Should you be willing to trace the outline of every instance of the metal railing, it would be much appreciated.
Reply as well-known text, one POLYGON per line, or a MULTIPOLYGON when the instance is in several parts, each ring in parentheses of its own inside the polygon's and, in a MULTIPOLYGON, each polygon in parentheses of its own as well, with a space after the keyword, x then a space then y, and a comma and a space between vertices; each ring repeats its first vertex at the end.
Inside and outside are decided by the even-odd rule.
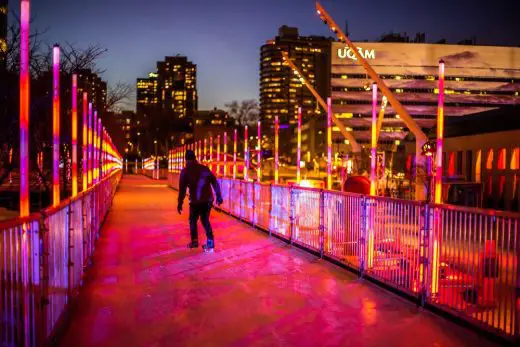
MULTIPOLYGON (((420 202, 290 186, 273 185, 219 178, 224 201, 220 209, 280 237, 318 253, 323 257, 341 262, 365 277, 371 278, 415 299, 419 304, 440 309, 497 335, 513 340, 520 338, 520 214, 457 206, 428 204, 420 202)), ((171 187, 178 188, 178 174, 170 173, 169 183, 171 187)))
POLYGON ((88 265, 93 254, 95 241, 99 234, 101 225, 111 205, 116 189, 122 173, 118 170, 85 192, 81 193, 75 198, 63 201, 60 205, 26 218, 0 222, 0 346, 41 346, 53 339, 66 314, 72 300, 76 298, 83 281, 84 268, 88 265))

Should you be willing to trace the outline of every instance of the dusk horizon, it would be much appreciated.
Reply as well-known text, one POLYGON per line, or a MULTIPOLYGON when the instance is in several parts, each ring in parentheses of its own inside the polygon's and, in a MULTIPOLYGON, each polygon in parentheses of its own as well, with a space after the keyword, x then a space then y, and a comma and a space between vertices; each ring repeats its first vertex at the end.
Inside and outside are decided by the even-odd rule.
MULTIPOLYGON (((80 47, 97 44, 109 50, 99 61, 99 67, 106 71, 101 77, 111 85, 121 81, 135 86, 137 78, 147 77, 148 73, 156 71, 156 62, 167 56, 184 55, 197 66, 199 97, 199 109, 223 108, 225 104, 233 100, 258 99, 259 91, 259 60, 260 48, 266 41, 275 37, 280 26, 285 25, 297 27, 302 35, 332 36, 331 31, 316 17, 313 0, 264 1, 260 4, 234 4, 230 0, 215 2, 197 0, 189 3, 161 1, 155 1, 143 7, 140 2, 135 0, 106 3, 96 0, 74 4, 63 0, 50 0, 44 4, 35 2, 32 6, 33 28, 48 29, 43 38, 46 44, 71 42, 80 47)), ((322 3, 343 26, 347 19, 352 40, 377 41, 383 33, 406 33, 413 39, 416 32, 425 32, 427 42, 434 42, 443 38, 452 43, 476 37, 477 44, 519 46, 518 35, 514 35, 514 30, 519 30, 514 24, 515 2, 508 0, 501 9, 490 12, 469 7, 470 2, 465 1, 454 4, 447 1, 438 1, 434 4, 426 4, 419 8, 408 6, 406 1, 396 1, 390 7, 383 1, 376 1, 371 4, 345 4, 340 1, 323 1, 322 3), (485 18, 486 26, 479 25, 479 18, 485 18), (446 14, 444 7, 451 9, 446 14), (396 13, 392 17, 386 13, 396 13)), ((10 0, 10 12, 19 13, 19 2, 10 0)), ((129 104, 133 110, 135 106, 135 94, 129 104)))

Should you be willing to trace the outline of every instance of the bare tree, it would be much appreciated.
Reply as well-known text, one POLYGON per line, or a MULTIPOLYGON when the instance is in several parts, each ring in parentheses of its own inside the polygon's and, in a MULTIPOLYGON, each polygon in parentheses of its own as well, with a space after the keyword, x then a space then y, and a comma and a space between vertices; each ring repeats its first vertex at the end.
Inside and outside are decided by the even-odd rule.
POLYGON ((258 102, 254 99, 248 99, 240 102, 234 101, 225 105, 231 118, 235 119, 235 124, 240 126, 249 125, 254 125, 259 119, 259 107, 258 102))
POLYGON ((132 85, 120 81, 114 86, 109 86, 107 94, 106 106, 107 110, 111 111, 115 111, 119 106, 125 105, 131 95, 134 91, 134 87, 132 85))

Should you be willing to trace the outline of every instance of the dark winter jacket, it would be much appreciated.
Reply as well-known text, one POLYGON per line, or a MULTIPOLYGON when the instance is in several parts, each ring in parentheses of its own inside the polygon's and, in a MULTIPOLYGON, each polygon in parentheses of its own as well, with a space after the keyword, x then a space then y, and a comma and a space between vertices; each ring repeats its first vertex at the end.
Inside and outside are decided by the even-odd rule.
POLYGON ((191 204, 206 203, 212 203, 214 198, 211 186, 215 192, 217 199, 221 198, 221 193, 219 185, 213 173, 205 166, 200 164, 196 161, 192 162, 188 162, 185 168, 181 171, 179 189, 178 203, 181 207, 186 194, 186 189, 189 188, 189 198, 191 204))

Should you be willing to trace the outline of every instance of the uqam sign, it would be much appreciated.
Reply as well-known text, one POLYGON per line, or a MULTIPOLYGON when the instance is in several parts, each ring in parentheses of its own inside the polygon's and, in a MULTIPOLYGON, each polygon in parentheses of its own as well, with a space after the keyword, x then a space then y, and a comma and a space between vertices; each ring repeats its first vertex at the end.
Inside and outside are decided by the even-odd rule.
MULTIPOLYGON (((343 47, 345 48, 338 48, 337 53, 339 58, 344 59, 358 60, 352 49, 348 47, 343 47)), ((376 57, 374 49, 368 50, 369 49, 364 49, 361 47, 357 47, 357 49, 360 54, 364 59, 368 60, 372 60, 376 57)))

